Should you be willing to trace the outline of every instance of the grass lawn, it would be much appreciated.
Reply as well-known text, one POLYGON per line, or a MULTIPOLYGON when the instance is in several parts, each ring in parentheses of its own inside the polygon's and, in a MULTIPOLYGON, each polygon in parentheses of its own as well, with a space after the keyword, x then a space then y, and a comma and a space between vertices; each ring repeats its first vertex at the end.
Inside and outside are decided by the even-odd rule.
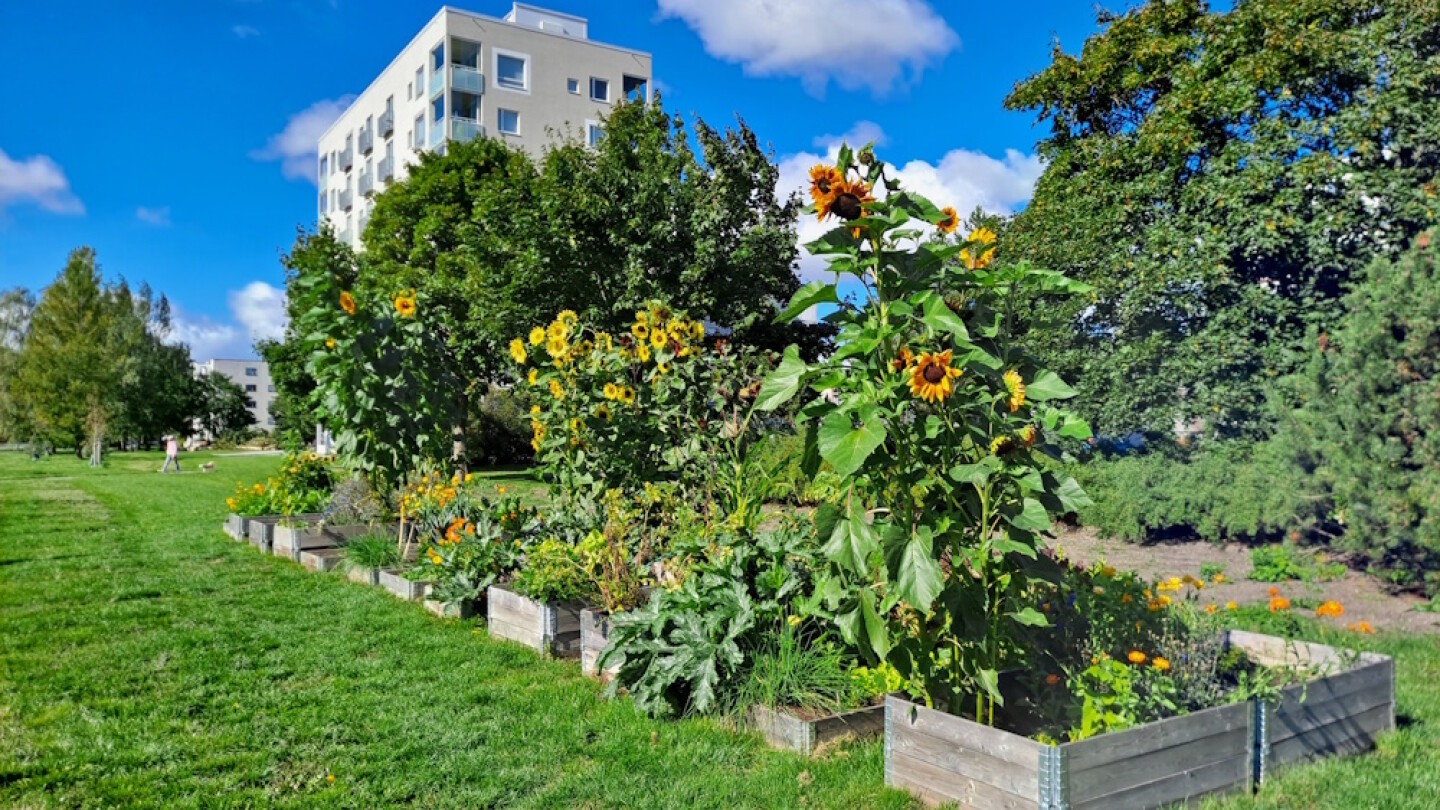
MULTIPOLYGON (((262 555, 222 535, 223 501, 239 480, 260 480, 274 469, 277 458, 185 454, 186 474, 160 476, 160 454, 116 454, 102 471, 65 456, 34 464, 20 454, 0 453, 0 805, 7 807, 137 806, 538 807, 906 807, 906 795, 884 789, 881 744, 859 744, 817 761, 768 750, 756 739, 703 720, 655 722, 637 715, 626 701, 606 702, 574 663, 547 661, 520 647, 489 640, 481 624, 440 620, 383 592, 262 555), (220 467, 214 475, 192 472, 209 457, 220 467)), ((1211 804, 1218 807, 1409 808, 1434 806, 1440 785, 1440 638, 1384 636, 1361 642, 1398 658, 1401 731, 1384 739, 1377 753, 1293 770, 1269 784, 1263 795, 1211 804)), ((500 471, 496 486, 528 483, 517 471, 500 471)))

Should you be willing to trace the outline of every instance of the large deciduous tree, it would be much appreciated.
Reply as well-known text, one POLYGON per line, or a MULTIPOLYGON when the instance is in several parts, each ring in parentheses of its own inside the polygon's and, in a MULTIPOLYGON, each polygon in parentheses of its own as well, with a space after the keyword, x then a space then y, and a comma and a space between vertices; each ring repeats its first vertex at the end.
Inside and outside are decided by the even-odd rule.
POLYGON ((1048 164, 1030 205, 1007 227, 1007 248, 1097 287, 1091 301, 1036 302, 1030 340, 1061 373, 1077 382, 1093 424, 1103 432, 1170 431, 1176 422, 1204 418, 1210 435, 1264 435, 1273 427, 1262 406, 1267 389, 1305 355, 1302 336, 1334 328, 1353 275, 1376 257, 1393 256, 1436 217, 1440 187, 1440 5, 1430 0, 1238 0, 1231 12, 1211 12, 1204 0, 1153 0, 1127 14, 1102 16, 1104 30, 1087 41, 1078 57, 1056 50, 1050 66, 1017 85, 1006 105, 1036 112, 1052 129, 1039 148, 1048 164))

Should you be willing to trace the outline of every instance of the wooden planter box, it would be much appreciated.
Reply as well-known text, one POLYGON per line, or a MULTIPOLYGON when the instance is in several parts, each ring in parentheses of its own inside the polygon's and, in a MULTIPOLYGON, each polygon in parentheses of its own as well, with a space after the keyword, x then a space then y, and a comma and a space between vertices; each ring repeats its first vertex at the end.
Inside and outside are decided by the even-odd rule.
POLYGON ((374 527, 363 525, 329 525, 297 522, 293 525, 277 524, 273 530, 273 551, 276 556, 286 557, 299 563, 303 552, 314 549, 335 548, 342 546, 351 539, 375 531, 385 531, 384 527, 374 527))
POLYGON ((244 542, 248 540, 247 527, 246 525, 248 518, 230 512, 225 519, 224 528, 225 533, 235 540, 244 542))
POLYGON ((574 658, 580 656, 580 605, 568 603, 551 604, 537 602, 513 592, 499 585, 488 588, 487 619, 490 636, 511 640, 543 653, 563 658, 574 658))
POLYGON ((587 608, 580 612, 580 658, 583 674, 590 677, 596 677, 607 683, 618 674, 618 667, 611 667, 601 672, 598 665, 599 659, 609 645, 610 624, 608 614, 599 609, 587 608))
MULTIPOLYGON (((1275 707, 1256 701, 1221 706, 1075 742, 1052 746, 890 696, 885 703, 885 783, 910 790, 929 803, 956 802, 971 808, 999 808, 1147 810, 1214 794, 1252 790, 1269 769, 1327 753, 1349 753, 1372 745, 1375 735, 1394 726, 1393 661, 1384 656, 1360 654, 1354 667, 1312 679, 1305 687, 1293 687, 1275 707)), ((1247 650, 1259 664, 1308 663, 1343 665, 1346 658, 1332 648, 1235 631, 1227 640, 1247 650)))
POLYGON ((470 619, 485 614, 484 598, 476 600, 465 600, 458 603, 448 604, 432 599, 425 599, 423 604, 428 611, 442 618, 470 619))
POLYGON ((273 531, 276 523, 283 518, 279 516, 259 516, 246 519, 246 531, 250 544, 265 553, 271 553, 273 541, 273 531))
POLYGON ((862 739, 881 735, 885 728, 886 709, 884 703, 869 707, 810 720, 805 719, 783 710, 774 710, 760 706, 752 707, 746 718, 749 726, 760 733, 772 747, 784 750, 791 750, 806 756, 814 754, 820 747, 845 738, 862 739))
POLYGON ((379 570, 378 575, 378 585, 399 598, 408 601, 417 601, 423 599, 428 590, 428 583, 411 580, 404 577, 401 571, 379 570))
POLYGON ((1325 756, 1351 754, 1371 748, 1380 733, 1395 729, 1394 659, 1373 653, 1347 654, 1325 645, 1294 642, 1255 633, 1232 631, 1229 635, 1230 643, 1245 649, 1252 659, 1262 664, 1313 667, 1323 676, 1304 684, 1286 687, 1278 704, 1259 704, 1257 718, 1257 782, 1262 784, 1275 769, 1325 756))
POLYGON ((379 569, 373 568, 363 568, 350 566, 346 570, 346 576, 350 581, 368 585, 379 585, 379 569))
MULTIPOLYGON (((302 551, 299 556, 301 565, 307 569, 322 572, 333 571, 340 567, 344 559, 344 550, 337 548, 321 548, 302 551)), ((368 575, 365 580, 368 584, 372 584, 368 575)))

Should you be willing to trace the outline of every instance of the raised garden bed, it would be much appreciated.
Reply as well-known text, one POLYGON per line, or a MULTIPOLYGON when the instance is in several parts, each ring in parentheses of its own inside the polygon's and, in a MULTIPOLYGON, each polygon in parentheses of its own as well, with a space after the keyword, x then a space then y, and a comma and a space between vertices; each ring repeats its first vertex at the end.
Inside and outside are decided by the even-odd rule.
POLYGON ((271 553, 273 541, 273 530, 276 523, 283 518, 279 516, 258 516, 246 518, 246 532, 250 544, 265 553, 271 553))
POLYGON ((423 599, 428 590, 428 583, 407 579, 402 572, 382 569, 378 573, 378 579, 377 584, 397 597, 407 601, 417 601, 423 599))
POLYGON ((468 619, 485 614, 485 602, 483 598, 478 600, 465 600, 458 603, 447 604, 437 600, 426 598, 423 603, 426 609, 437 616, 444 618, 468 619))
MULTIPOLYGON (((299 557, 299 561, 303 567, 313 571, 326 572, 338 569, 345 559, 343 549, 335 548, 323 548, 301 551, 299 557)), ((368 577, 365 582, 372 584, 368 577)))
POLYGON ((761 706, 753 707, 747 715, 747 725, 760 733, 772 747, 796 752, 809 757, 822 747, 845 738, 860 739, 882 735, 885 727, 886 708, 882 702, 876 705, 837 714, 808 718, 787 710, 774 710, 761 706))
POLYGON ((611 667, 601 672, 598 665, 599 659, 609 645, 609 636, 610 630, 609 615, 600 610, 587 608, 580 612, 580 658, 583 674, 589 677, 597 677, 606 682, 612 679, 618 671, 618 667, 611 667))
POLYGON ((368 585, 379 585, 379 578, 380 570, 376 568, 364 568, 351 566, 346 568, 346 576, 350 581, 368 585))
POLYGON ((503 586, 495 585, 488 588, 487 619, 490 636, 514 641, 543 653, 563 658, 574 658, 580 655, 581 605, 567 603, 553 604, 537 602, 507 589, 503 586))
POLYGON ((244 542, 248 540, 247 528, 246 524, 249 518, 233 513, 229 513, 226 517, 223 528, 226 534, 235 540, 244 542))
POLYGON ((1245 649, 1258 664, 1316 665, 1318 677, 1288 690, 1278 706, 1252 701, 1221 706, 1075 742, 1052 746, 890 696, 885 701, 885 783, 912 791, 928 803, 956 802, 975 808, 1039 808, 1146 810, 1209 795, 1252 790, 1271 768, 1329 753, 1351 753, 1371 746, 1377 733, 1394 727, 1393 660, 1372 653, 1352 657, 1328 647, 1249 633, 1231 632, 1227 642, 1245 649))
POLYGON ((372 532, 390 532, 395 530, 389 527, 374 527, 363 525, 329 525, 294 521, 288 526, 284 521, 273 528, 273 554, 299 562, 302 552, 313 549, 334 548, 342 546, 351 539, 372 532))

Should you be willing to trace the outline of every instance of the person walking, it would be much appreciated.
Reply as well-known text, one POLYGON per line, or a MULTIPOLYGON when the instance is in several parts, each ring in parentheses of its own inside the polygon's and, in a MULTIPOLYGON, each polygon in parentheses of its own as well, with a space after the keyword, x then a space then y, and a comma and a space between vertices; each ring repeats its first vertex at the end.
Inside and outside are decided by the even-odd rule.
POLYGON ((179 450, 177 438, 171 433, 163 437, 166 444, 166 456, 164 465, 161 472, 165 474, 173 461, 176 473, 180 472, 180 466, 178 460, 178 452, 179 450))

